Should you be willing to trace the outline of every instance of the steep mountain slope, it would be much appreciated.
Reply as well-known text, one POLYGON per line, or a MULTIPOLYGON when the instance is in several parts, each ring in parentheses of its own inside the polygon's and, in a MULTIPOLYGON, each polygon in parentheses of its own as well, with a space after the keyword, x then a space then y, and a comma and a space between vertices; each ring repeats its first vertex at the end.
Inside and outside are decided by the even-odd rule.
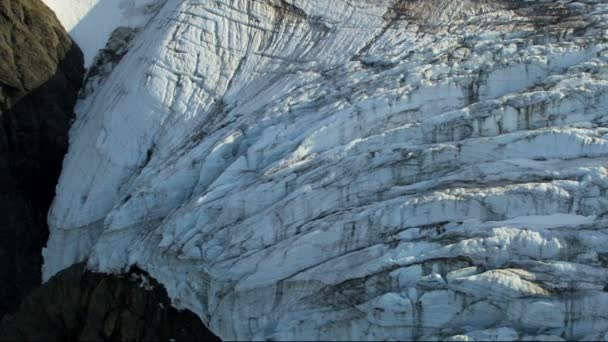
POLYGON ((77 96, 84 74, 82 55, 51 11, 38 0, 0 0, 0 230, 0 317, 15 307, 21 297, 41 282, 42 249, 48 237, 46 218, 54 193, 61 168, 61 163, 68 147, 68 130, 77 96))
POLYGON ((49 217, 51 229, 43 270, 46 278, 84 259, 93 270, 113 273, 137 265, 164 284, 175 305, 193 310, 222 339, 511 339, 540 338, 596 339, 608 333, 608 239, 606 227, 608 208, 608 3, 597 0, 573 1, 319 0, 168 0, 132 43, 127 54, 97 90, 79 102, 58 192, 49 217))

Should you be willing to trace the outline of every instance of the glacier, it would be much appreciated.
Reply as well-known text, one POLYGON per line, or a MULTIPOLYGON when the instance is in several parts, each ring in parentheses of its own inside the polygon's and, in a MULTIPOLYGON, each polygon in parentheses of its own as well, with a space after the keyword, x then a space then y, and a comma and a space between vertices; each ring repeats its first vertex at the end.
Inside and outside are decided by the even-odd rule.
POLYGON ((76 105, 77 118, 70 131, 70 146, 48 219, 51 232, 44 254, 43 278, 84 260, 91 270, 112 273, 137 265, 163 284, 176 307, 191 309, 220 338, 230 340, 557 340, 608 339, 608 2, 600 0, 463 0, 168 0, 160 3, 141 25, 123 60, 76 105))

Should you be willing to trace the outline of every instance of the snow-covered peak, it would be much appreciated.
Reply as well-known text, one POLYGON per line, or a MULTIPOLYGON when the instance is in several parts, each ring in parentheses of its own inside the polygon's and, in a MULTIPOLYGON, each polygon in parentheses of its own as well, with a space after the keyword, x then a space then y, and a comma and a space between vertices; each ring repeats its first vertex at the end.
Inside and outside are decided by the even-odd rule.
POLYGON ((139 27, 145 24, 149 19, 166 0, 41 0, 53 10, 65 28, 83 51, 85 59, 85 66, 89 67, 100 49, 104 47, 111 33, 118 27, 124 26, 129 27, 139 27))

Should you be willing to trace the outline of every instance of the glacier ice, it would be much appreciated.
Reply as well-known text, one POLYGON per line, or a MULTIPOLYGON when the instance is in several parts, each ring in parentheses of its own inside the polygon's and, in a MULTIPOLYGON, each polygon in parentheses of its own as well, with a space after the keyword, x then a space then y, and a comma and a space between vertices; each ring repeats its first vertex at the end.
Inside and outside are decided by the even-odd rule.
POLYGON ((83 259, 96 271, 117 272, 136 264, 164 284, 175 306, 193 310, 222 339, 341 339, 558 340, 608 337, 608 3, 597 0, 502 1, 392 0, 167 0, 141 29, 125 57, 103 83, 77 104, 77 119, 71 131, 70 146, 49 219, 51 230, 43 270, 45 278, 83 259))

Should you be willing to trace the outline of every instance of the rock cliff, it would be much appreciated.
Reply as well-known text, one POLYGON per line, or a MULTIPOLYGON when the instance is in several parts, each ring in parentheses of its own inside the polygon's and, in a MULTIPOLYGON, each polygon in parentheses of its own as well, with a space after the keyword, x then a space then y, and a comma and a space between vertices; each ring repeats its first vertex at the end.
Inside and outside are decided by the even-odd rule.
POLYGON ((0 216, 0 317, 9 309, 14 309, 20 297, 41 283, 40 269, 42 262, 41 251, 48 236, 46 216, 53 198, 63 159, 68 147, 68 130, 70 122, 74 117, 73 110, 84 74, 82 55, 51 11, 38 0, 1 0, 0 5, 0 118, 0 216))
POLYGON ((199 318, 189 311, 178 311, 172 307, 164 288, 143 272, 134 268, 122 275, 109 275, 92 273, 84 270, 84 264, 77 264, 60 273, 45 284, 28 295, 15 313, 6 315, 0 324, 0 340, 25 341, 191 341, 218 341, 201 323, 199 318))

